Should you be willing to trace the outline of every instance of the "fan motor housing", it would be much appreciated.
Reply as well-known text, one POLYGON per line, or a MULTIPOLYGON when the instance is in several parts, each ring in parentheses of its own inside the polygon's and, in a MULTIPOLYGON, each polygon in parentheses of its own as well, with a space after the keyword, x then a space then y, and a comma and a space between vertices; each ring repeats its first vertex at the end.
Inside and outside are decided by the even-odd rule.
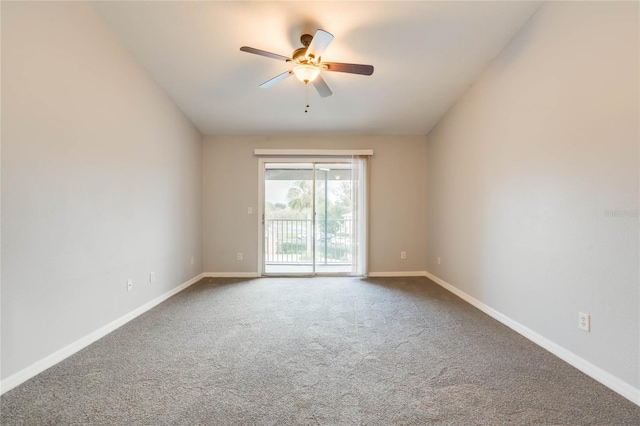
MULTIPOLYGON (((300 38, 301 42, 304 47, 294 50, 292 55, 292 59, 297 62, 302 63, 308 62, 309 58, 306 57, 306 54, 308 47, 313 39, 313 36, 309 34, 303 34, 300 38)), ((318 62, 319 58, 313 58, 318 62)))
POLYGON ((307 50, 307 47, 303 47, 295 50, 292 55, 292 58, 297 61, 300 61, 305 59, 305 54, 307 50))

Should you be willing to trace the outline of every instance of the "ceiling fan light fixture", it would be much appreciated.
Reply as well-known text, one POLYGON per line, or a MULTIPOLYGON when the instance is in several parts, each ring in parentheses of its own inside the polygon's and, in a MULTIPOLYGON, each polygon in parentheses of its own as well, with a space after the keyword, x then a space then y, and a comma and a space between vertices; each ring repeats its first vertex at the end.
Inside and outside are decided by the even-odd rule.
POLYGON ((320 67, 308 64, 301 64, 293 67, 293 72, 298 79, 302 82, 307 83, 311 82, 319 75, 320 71, 320 67))
MULTIPOLYGON (((290 69, 270 79, 259 85, 260 88, 269 88, 293 75, 306 85, 308 94, 308 83, 312 82, 319 95, 324 98, 333 94, 331 90, 320 74, 323 71, 367 75, 373 75, 374 66, 370 65, 332 62, 322 62, 322 55, 333 39, 333 35, 322 29, 317 29, 314 35, 304 34, 299 38, 303 47, 295 49, 291 57, 284 56, 247 46, 241 46, 241 51, 274 59, 290 64, 290 69)), ((306 104, 308 109, 308 100, 306 104)))

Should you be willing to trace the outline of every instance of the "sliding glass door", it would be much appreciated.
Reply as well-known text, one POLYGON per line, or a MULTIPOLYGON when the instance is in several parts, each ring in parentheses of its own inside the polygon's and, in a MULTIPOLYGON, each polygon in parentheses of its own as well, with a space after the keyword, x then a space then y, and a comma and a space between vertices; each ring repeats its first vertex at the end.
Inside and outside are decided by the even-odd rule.
POLYGON ((364 199, 364 178, 358 175, 363 167, 350 158, 339 162, 334 159, 305 162, 264 160, 263 165, 263 242, 262 247, 263 273, 267 275, 363 275, 366 243, 364 199))
POLYGON ((314 252, 313 240, 314 234, 314 165, 310 163, 266 163, 264 173, 264 218, 263 222, 264 234, 264 248, 263 253, 265 274, 314 274, 313 258, 314 252))

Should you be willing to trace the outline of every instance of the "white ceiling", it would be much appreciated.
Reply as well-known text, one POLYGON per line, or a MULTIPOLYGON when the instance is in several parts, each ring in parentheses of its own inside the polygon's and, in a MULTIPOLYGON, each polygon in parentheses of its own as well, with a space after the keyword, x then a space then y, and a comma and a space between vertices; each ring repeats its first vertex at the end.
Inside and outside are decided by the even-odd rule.
POLYGON ((372 134, 425 135, 466 90, 539 6, 539 2, 399 2, 395 1, 377 2, 248 2, 178 2, 108 1, 90 3, 121 41, 200 130, 204 135, 255 134, 372 134), (304 114, 305 85, 292 77, 269 89, 260 89, 258 85, 290 68, 287 63, 239 51, 245 45, 288 56, 300 45, 299 38, 302 33, 313 34, 318 27, 328 31, 336 37, 323 55, 324 61, 370 64, 376 68, 370 77, 334 72, 323 72, 323 77, 335 94, 321 99, 313 87, 309 87, 311 112, 304 114))

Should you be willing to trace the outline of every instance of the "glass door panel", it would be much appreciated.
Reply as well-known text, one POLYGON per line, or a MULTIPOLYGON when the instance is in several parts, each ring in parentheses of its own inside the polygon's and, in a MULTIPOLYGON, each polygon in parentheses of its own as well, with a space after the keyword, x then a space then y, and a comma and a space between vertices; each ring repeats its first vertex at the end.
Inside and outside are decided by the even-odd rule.
POLYGON ((285 275, 290 274, 301 274, 308 275, 314 273, 314 242, 313 238, 314 184, 314 163, 266 163, 264 179, 264 270, 265 274, 285 275))
POLYGON ((315 198, 316 213, 315 234, 315 254, 316 272, 324 274, 347 274, 352 272, 352 221, 353 215, 352 204, 351 163, 316 163, 315 198))

